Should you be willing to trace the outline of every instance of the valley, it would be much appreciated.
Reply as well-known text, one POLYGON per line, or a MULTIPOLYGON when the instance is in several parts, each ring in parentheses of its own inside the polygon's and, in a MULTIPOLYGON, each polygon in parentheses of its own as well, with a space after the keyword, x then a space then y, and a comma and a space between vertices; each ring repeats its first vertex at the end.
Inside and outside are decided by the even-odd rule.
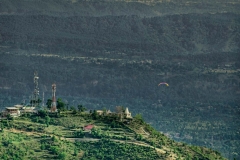
POLYGON ((20 103, 26 104, 30 102, 34 87, 33 80, 33 73, 37 70, 39 77, 40 100, 45 93, 45 104, 51 96, 51 85, 56 82, 57 88, 56 96, 62 100, 67 107, 77 107, 80 103, 90 109, 108 108, 112 110, 119 105, 131 108, 133 115, 141 113, 146 122, 162 133, 179 142, 207 147, 216 150, 229 159, 239 159, 240 134, 240 102, 240 58, 239 54, 240 38, 239 0, 228 2, 222 0, 210 1, 197 1, 193 0, 185 1, 111 1, 97 2, 93 0, 81 2, 80 1, 54 0, 35 2, 31 0, 25 1, 3 0, 0 4, 0 109, 20 103), (169 86, 157 86, 161 82, 167 82, 169 86))

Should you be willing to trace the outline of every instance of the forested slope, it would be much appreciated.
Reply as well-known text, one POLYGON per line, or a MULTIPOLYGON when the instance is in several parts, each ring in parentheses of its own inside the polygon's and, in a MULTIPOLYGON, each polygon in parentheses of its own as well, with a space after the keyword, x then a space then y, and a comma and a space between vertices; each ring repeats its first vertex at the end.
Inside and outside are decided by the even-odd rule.
MULTIPOLYGON (((226 14, 207 14, 201 15, 197 14, 179 15, 161 17, 147 18, 142 18, 138 16, 115 16, 93 17, 55 17, 38 15, 32 16, 22 16, 8 15, 0 17, 1 31, 1 40, 3 44, 9 44, 20 49, 36 49, 40 51, 49 51, 49 49, 58 52, 70 52, 77 53, 82 49, 97 49, 98 51, 109 50, 121 51, 128 50, 128 52, 135 50, 139 52, 145 52, 157 56, 162 53, 167 54, 201 53, 212 52, 231 52, 239 50, 239 39, 240 35, 238 27, 240 26, 240 20, 238 15, 228 13, 226 14)), ((132 56, 137 53, 131 53, 130 56, 132 56)))
POLYGON ((133 2, 115 1, 98 2, 94 1, 57 1, 53 0, 45 1, 25 1, 3 0, 0 5, 0 103, 2 108, 17 103, 28 103, 34 88, 33 83, 33 72, 38 70, 39 76, 40 99, 44 91, 46 99, 51 98, 51 83, 57 83, 57 98, 61 98, 69 106, 75 106, 82 104, 93 109, 100 109, 105 107, 113 110, 117 104, 131 108, 132 114, 143 113, 145 119, 157 129, 180 141, 213 148, 221 152, 224 156, 232 159, 239 156, 239 128, 240 122, 239 118, 240 112, 239 102, 240 92, 240 65, 239 56, 240 36, 239 1, 178 1, 138 1, 133 2), (157 87, 158 83, 164 81, 168 83, 169 87, 163 86, 157 87))
POLYGON ((62 111, 57 113, 49 113, 42 109, 37 115, 32 115, 24 114, 20 117, 16 118, 0 119, 0 146, 0 158, 4 160, 13 159, 32 159, 36 158, 41 160, 48 159, 58 159, 62 160, 73 159, 81 159, 85 160, 92 159, 106 159, 110 160, 119 159, 123 160, 128 159, 147 159, 151 160, 176 159, 202 159, 213 160, 217 159, 221 160, 225 159, 219 152, 203 147, 194 146, 176 142, 170 139, 163 134, 157 131, 143 121, 143 120, 139 114, 135 119, 120 121, 118 115, 100 115, 96 114, 96 111, 92 113, 85 113, 75 110, 62 111), (90 123, 94 126, 91 131, 85 130, 82 128, 90 123))
POLYGON ((42 1, 30 0, 25 1, 21 0, 20 1, 10 0, 2 0, 0 4, 0 14, 5 14, 10 15, 14 14, 29 15, 41 15, 64 16, 97 16, 95 17, 110 15, 118 16, 121 15, 138 15, 142 17, 149 17, 169 15, 180 14, 199 13, 197 14, 208 13, 224 13, 228 12, 235 13, 239 13, 240 0, 233 0, 229 1, 225 0, 210 0, 212 1, 204 0, 199 1, 197 0, 150 0, 152 1, 146 0, 86 0, 40 0, 42 1))

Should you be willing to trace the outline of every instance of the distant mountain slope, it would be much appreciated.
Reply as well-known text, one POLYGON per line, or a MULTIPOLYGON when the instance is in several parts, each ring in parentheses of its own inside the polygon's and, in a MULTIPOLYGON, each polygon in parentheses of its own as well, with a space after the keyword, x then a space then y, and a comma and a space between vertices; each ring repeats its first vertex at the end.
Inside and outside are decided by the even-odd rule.
POLYGON ((29 103, 34 88, 33 83, 33 72, 38 70, 39 76, 40 99, 45 92, 45 100, 51 97, 51 83, 57 83, 57 98, 61 97, 70 106, 81 104, 94 109, 105 106, 111 109, 120 104, 131 108, 133 113, 143 113, 146 120, 153 125, 156 129, 165 133, 177 140, 197 145, 205 146, 217 150, 230 159, 240 159, 240 141, 239 134, 240 118, 240 77, 240 35, 239 0, 152 0, 148 1, 118 0, 86 0, 0 0, 0 109, 18 103, 29 103), (160 82, 167 82, 170 86, 156 86, 160 82))
POLYGON ((50 48, 53 50, 61 50, 61 48, 69 52, 83 48, 88 49, 88 48, 101 50, 101 48, 118 49, 116 50, 123 49, 145 51, 152 52, 177 54, 182 53, 198 53, 235 51, 239 50, 240 42, 240 32, 238 28, 240 25, 240 19, 238 15, 226 13, 228 14, 201 14, 171 15, 162 17, 146 18, 142 18, 138 16, 115 16, 93 17, 55 17, 39 15, 31 16, 21 16, 11 15, 0 16, 0 30, 1 40, 3 44, 9 43, 20 49, 31 48, 37 49, 41 44, 41 49, 46 50, 50 48))
POLYGON ((216 0, 212 1, 203 0, 199 1, 195 0, 150 0, 152 1, 144 0, 100 0, 102 1, 94 0, 88 0, 84 1, 80 0, 47 0, 49 1, 42 0, 38 1, 32 0, 22 1, 24 0, 2 0, 0 3, 0 14, 16 14, 39 15, 68 16, 99 16, 112 15, 116 16, 123 15, 136 15, 144 17, 147 16, 147 17, 178 14, 199 13, 223 13, 227 12, 240 13, 239 8, 240 4, 240 0, 231 0, 230 2, 226 0, 216 0))

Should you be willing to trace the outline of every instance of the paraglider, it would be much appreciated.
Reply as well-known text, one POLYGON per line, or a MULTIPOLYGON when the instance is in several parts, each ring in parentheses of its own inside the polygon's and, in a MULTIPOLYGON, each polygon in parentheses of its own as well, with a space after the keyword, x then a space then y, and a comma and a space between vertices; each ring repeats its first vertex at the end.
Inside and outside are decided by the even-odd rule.
POLYGON ((169 86, 169 84, 165 82, 162 82, 157 85, 159 86, 163 84, 166 84, 164 85, 169 86))

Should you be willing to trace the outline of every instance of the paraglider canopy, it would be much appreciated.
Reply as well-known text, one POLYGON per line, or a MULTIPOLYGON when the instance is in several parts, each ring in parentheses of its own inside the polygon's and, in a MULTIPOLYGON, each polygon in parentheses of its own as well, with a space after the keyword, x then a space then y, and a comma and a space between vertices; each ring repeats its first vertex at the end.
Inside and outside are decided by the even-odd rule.
POLYGON ((159 86, 165 84, 167 86, 169 86, 169 84, 165 82, 161 82, 157 85, 159 86))

